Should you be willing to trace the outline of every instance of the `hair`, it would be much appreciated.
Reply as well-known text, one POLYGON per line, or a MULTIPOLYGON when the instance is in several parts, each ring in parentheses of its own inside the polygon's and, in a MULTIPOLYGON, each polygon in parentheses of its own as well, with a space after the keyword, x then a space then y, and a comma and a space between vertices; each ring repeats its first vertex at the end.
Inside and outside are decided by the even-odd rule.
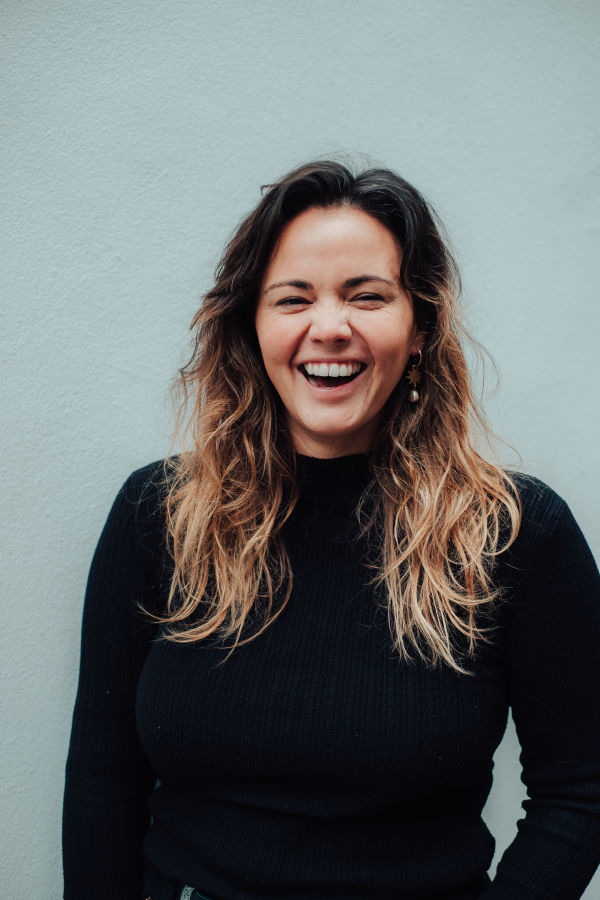
POLYGON ((386 403, 371 456, 372 480, 369 491, 378 501, 357 504, 364 529, 377 535, 379 550, 373 581, 387 596, 388 619, 393 642, 401 658, 411 660, 414 652, 433 667, 443 662, 464 674, 459 645, 473 656, 477 642, 490 637, 477 612, 500 596, 493 580, 495 558, 514 541, 520 522, 519 496, 508 474, 477 452, 471 432, 490 434, 475 401, 461 344, 467 338, 458 311, 460 276, 433 211, 417 190, 391 170, 374 168, 355 174, 338 162, 318 161, 301 166, 266 188, 256 208, 243 220, 226 247, 209 290, 193 320, 194 349, 178 380, 181 402, 175 438, 191 448, 170 460, 167 524, 173 571, 166 611, 156 618, 165 625, 164 636, 175 642, 195 642, 211 635, 232 641, 231 649, 258 637, 281 612, 290 596, 293 575, 280 532, 297 502, 296 454, 286 429, 285 411, 265 371, 253 323, 262 279, 285 225, 307 209, 346 206, 361 210, 378 220, 396 237, 401 249, 400 282, 412 299, 417 330, 425 333, 419 403, 408 404, 409 385, 403 376, 386 403), (250 611, 259 612, 259 628, 249 637, 241 638, 250 611))

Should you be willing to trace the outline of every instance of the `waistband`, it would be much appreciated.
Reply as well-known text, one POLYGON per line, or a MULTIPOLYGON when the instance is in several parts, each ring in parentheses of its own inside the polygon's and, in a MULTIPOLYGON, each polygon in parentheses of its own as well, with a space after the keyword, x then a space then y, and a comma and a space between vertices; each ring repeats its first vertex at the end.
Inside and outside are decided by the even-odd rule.
POLYGON ((166 875, 154 867, 152 863, 146 861, 144 869, 144 889, 143 898, 149 900, 212 900, 192 886, 183 884, 179 879, 166 875))

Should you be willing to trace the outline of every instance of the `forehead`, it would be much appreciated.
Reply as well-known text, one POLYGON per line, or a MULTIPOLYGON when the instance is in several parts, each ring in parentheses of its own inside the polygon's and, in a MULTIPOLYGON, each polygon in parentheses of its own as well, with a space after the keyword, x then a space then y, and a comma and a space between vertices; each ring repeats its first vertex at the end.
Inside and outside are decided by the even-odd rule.
POLYGON ((307 210, 286 224, 281 234, 264 274, 263 283, 282 274, 297 277, 307 273, 307 269, 322 270, 343 269, 346 274, 349 267, 364 270, 365 265, 370 271, 375 265, 380 274, 397 279, 400 273, 401 253, 399 244, 392 232, 376 219, 361 210, 350 207, 323 208, 319 207, 307 210))

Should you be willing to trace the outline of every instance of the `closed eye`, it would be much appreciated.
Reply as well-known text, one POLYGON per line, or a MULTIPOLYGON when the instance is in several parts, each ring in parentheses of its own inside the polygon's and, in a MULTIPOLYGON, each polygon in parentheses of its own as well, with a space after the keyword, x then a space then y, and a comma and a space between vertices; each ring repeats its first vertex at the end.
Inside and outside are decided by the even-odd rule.
POLYGON ((376 304, 385 302, 385 298, 381 295, 375 294, 361 294, 357 296, 352 298, 351 297, 352 302, 363 302, 376 304))
POLYGON ((304 305, 309 303, 308 298, 296 297, 286 297, 288 298, 283 298, 277 301, 276 306, 283 306, 304 305))

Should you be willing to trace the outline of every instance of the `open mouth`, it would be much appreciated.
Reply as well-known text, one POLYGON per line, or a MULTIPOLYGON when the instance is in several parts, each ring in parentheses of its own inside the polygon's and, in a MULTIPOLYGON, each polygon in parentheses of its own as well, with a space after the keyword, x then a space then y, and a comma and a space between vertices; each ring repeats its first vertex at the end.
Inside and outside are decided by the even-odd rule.
POLYGON ((366 363, 351 362, 349 363, 305 363, 300 365, 299 369, 310 384, 315 387, 324 388, 335 388, 351 382, 367 368, 366 363))

